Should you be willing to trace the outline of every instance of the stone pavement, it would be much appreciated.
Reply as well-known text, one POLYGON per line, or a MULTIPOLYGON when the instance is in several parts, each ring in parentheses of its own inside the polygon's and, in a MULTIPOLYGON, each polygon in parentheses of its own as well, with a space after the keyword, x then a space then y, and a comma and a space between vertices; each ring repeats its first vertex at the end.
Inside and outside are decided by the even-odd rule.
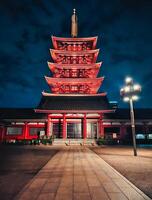
POLYGON ((86 147, 80 146, 63 147, 39 172, 23 189, 14 200, 129 200, 151 200, 142 191, 137 188, 108 164, 100 157, 92 151, 86 147))

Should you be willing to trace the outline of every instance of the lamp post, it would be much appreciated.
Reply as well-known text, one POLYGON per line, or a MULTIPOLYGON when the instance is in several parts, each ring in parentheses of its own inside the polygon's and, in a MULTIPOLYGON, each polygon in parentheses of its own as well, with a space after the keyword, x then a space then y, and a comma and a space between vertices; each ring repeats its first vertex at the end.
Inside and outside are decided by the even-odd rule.
POLYGON ((141 86, 137 84, 134 84, 133 79, 131 77, 127 77, 125 80, 125 86, 120 90, 120 94, 125 102, 129 102, 130 106, 130 112, 131 124, 132 132, 133 144, 134 156, 137 156, 136 139, 135 128, 135 126, 134 112, 133 105, 133 101, 134 101, 138 100, 138 96, 137 96, 141 90, 141 86))

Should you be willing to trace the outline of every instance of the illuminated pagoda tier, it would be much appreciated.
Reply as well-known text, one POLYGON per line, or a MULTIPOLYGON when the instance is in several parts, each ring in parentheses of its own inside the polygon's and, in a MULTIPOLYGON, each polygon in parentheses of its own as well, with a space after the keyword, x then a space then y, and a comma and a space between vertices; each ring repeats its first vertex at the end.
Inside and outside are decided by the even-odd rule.
POLYGON ((68 77, 77 78, 75 77, 83 78, 81 77, 88 78, 93 78, 97 77, 97 75, 99 71, 100 67, 102 63, 86 64, 76 64, 78 65, 72 64, 64 64, 52 63, 48 62, 48 65, 53 74, 53 77, 58 78, 70 78, 68 77))
POLYGON ((96 94, 100 86, 101 82, 104 79, 102 78, 74 78, 76 79, 70 78, 52 78, 46 77, 46 80, 51 89, 52 92, 57 94, 70 93, 68 94, 75 93, 92 94, 96 94))
MULTIPOLYGON (((52 77, 45 76, 46 81, 50 89, 50 92, 42 92, 42 97, 41 101, 39 105, 35 111, 41 113, 45 113, 48 115, 47 136, 55 135, 56 138, 95 138, 103 135, 102 124, 103 114, 106 113, 113 112, 111 105, 108 101, 106 93, 98 93, 100 87, 101 87, 104 77, 98 77, 98 75, 102 62, 96 63, 99 50, 100 49, 96 49, 97 37, 78 38, 76 29, 77 23, 75 20, 72 24, 72 31, 71 35, 75 37, 65 38, 52 36, 52 41, 54 49, 50 49, 50 53, 52 58, 54 62, 48 62, 48 66, 52 74, 52 77)), ((76 18, 75 11, 71 19, 76 18)))

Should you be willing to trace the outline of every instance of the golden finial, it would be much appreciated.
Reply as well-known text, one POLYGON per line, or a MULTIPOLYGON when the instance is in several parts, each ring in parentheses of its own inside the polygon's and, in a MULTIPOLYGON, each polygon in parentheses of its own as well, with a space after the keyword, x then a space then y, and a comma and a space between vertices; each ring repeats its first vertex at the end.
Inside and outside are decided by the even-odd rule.
POLYGON ((76 14, 76 9, 74 7, 73 11, 73 14, 71 18, 71 36, 73 37, 77 37, 78 33, 78 25, 77 21, 78 21, 76 14))

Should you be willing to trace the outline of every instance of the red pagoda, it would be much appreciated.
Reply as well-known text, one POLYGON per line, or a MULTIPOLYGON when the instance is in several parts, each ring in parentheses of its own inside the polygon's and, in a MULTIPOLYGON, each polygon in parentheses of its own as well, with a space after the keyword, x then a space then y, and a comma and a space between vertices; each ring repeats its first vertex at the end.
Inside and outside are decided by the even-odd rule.
POLYGON ((45 77, 47 83, 50 89, 50 92, 42 92, 42 97, 41 101, 39 105, 35 111, 38 113, 46 113, 48 117, 47 128, 47 136, 53 135, 57 138, 81 138, 85 139, 90 138, 96 138, 103 135, 103 130, 102 121, 104 113, 108 113, 114 111, 109 103, 107 98, 106 93, 97 93, 105 77, 97 77, 102 62, 96 63, 99 50, 100 49, 96 49, 97 37, 79 38, 77 36, 77 17, 74 10, 72 17, 71 38, 64 38, 52 36, 52 41, 54 49, 50 49, 50 53, 54 62, 48 62, 48 66, 53 75, 52 77, 45 77))
MULTIPOLYGON (((32 142, 40 136, 38 135, 51 137, 55 138, 54 143, 60 143, 67 144, 67 142, 79 144, 83 142, 89 144, 100 137, 104 137, 105 142, 108 144, 115 144, 118 142, 127 144, 131 143, 132 139, 130 124, 130 120, 129 109, 116 108, 116 104, 109 103, 106 93, 98 93, 99 89, 102 84, 104 78, 99 76, 99 70, 102 63, 96 63, 97 58, 99 51, 96 47, 97 37, 81 38, 77 37, 78 30, 77 23, 77 17, 74 9, 74 14, 72 15, 71 38, 66 38, 52 37, 53 47, 55 48, 50 50, 51 55, 54 62, 48 62, 49 69, 53 73, 52 77, 45 77, 47 83, 50 88, 50 92, 42 92, 42 98, 37 108, 0 108, 0 143, 3 142, 32 142)), ((135 109, 136 119, 136 138, 138 139, 138 143, 152 143, 152 109, 135 109)))

